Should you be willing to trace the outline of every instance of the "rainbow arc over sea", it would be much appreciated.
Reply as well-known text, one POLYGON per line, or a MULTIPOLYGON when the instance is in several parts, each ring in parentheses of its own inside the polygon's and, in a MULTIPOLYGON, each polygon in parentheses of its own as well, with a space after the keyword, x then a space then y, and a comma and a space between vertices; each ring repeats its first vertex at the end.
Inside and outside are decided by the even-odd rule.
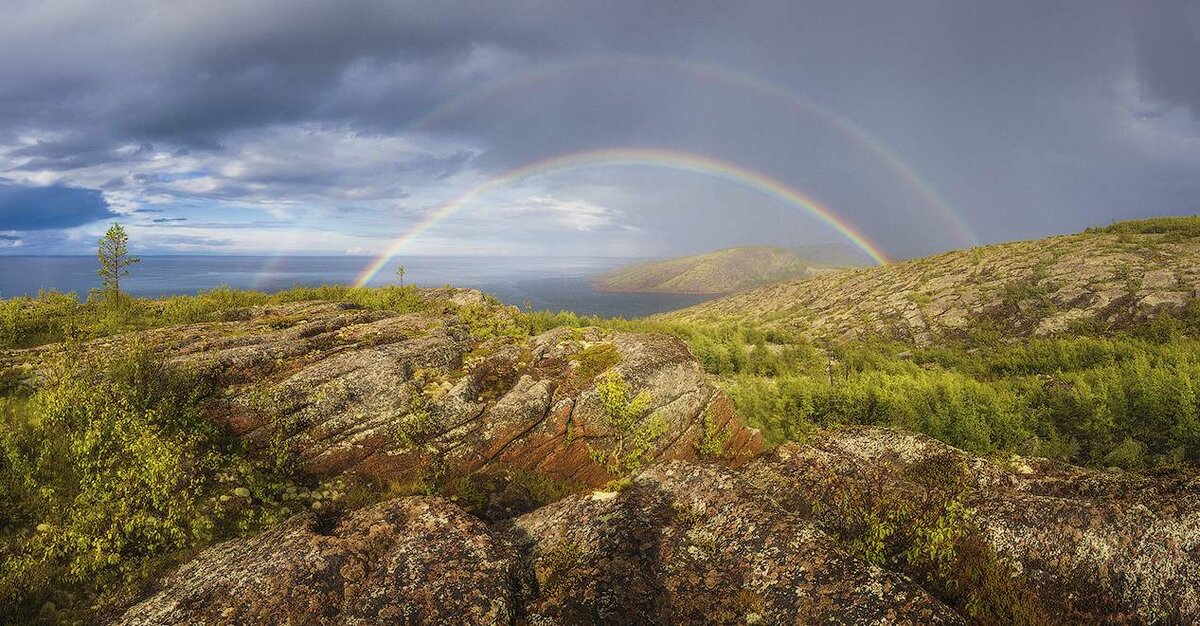
POLYGON ((487 193, 526 178, 553 173, 596 167, 631 166, 658 167, 704 175, 723 180, 751 189, 810 215, 833 229, 878 264, 885 265, 890 261, 883 251, 856 228, 819 201, 765 174, 707 156, 679 151, 654 148, 619 148, 593 150, 557 156, 516 168, 493 178, 439 205, 397 238, 388 248, 365 267, 353 284, 357 287, 366 286, 392 259, 428 230, 487 193))

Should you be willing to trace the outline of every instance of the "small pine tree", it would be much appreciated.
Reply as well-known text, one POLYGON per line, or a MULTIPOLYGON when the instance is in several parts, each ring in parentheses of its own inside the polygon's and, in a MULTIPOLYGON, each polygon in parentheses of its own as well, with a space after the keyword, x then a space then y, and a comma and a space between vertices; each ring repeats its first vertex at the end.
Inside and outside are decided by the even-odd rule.
POLYGON ((406 271, 405 266, 401 264, 396 268, 395 273, 398 278, 402 287, 404 284, 404 278, 406 271))
POLYGON ((141 259, 129 255, 128 248, 128 235, 122 226, 115 222, 98 242, 98 258, 100 265, 98 273, 101 277, 106 299, 111 303, 117 302, 120 297, 120 278, 129 275, 129 267, 134 264, 139 263, 141 259))

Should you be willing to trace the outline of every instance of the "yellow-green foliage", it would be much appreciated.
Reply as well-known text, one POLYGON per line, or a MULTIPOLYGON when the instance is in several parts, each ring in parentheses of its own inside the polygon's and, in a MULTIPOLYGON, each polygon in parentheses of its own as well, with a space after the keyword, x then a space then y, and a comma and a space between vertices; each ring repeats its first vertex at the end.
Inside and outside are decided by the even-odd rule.
POLYGON ((637 469, 645 462, 656 441, 665 434, 666 424, 660 415, 647 417, 652 397, 644 391, 631 398, 624 377, 617 370, 610 370, 596 382, 596 389, 603 413, 603 420, 612 433, 605 448, 592 450, 592 457, 613 475, 624 475, 637 469))
POLYGON ((549 594, 558 593, 578 587, 584 580, 583 569, 579 567, 581 556, 581 549, 574 541, 564 541, 548 550, 535 561, 534 572, 539 587, 549 594))
POLYGON ((601 343, 589 347, 574 355, 571 359, 579 362, 572 374, 572 380, 568 381, 567 386, 568 391, 577 391, 590 384, 595 377, 608 370, 621 362, 621 356, 615 345, 611 343, 601 343))
POLYGON ((9 617, 21 622, 49 603, 56 608, 49 621, 89 622, 97 610, 127 599, 127 595, 178 555, 221 538, 276 523, 289 514, 282 502, 283 478, 266 474, 247 462, 234 440, 225 437, 196 408, 207 386, 193 373, 172 371, 162 366, 148 350, 133 348, 126 352, 88 357, 72 349, 58 356, 47 372, 45 385, 30 397, 9 397, 0 404, 0 603, 9 617))
POLYGON ((717 427, 711 408, 702 414, 702 429, 696 444, 697 453, 700 458, 711 459, 721 459, 726 457, 727 450, 732 434, 728 429, 717 427))
POLYGON ((512 494, 516 500, 521 496, 527 498, 525 510, 502 511, 505 517, 511 517, 559 500, 568 495, 580 491, 582 485, 568 481, 556 479, 519 468, 509 468, 499 471, 493 470, 483 473, 451 478, 438 487, 437 492, 450 499, 473 515, 485 518, 490 514, 488 508, 496 494, 512 494))
POLYGON ((904 345, 860 343, 836 347, 836 359, 799 362, 789 371, 773 378, 740 373, 726 378, 723 383, 740 414, 774 442, 799 438, 812 427, 845 424, 889 425, 923 432, 976 454, 1007 450, 1094 465, 1116 465, 1131 468, 1200 460, 1200 337, 1171 321, 1145 325, 1134 334, 1030 340, 979 349, 969 345, 952 345, 916 350, 904 345))
POLYGON ((431 410, 428 400, 425 396, 420 384, 410 384, 409 411, 400 418, 400 422, 397 427, 397 437, 402 446, 407 449, 416 449, 424 446, 441 432, 441 422, 431 410))
POLYGON ((1046 624, 1044 609, 1023 579, 986 546, 974 522, 975 511, 963 504, 972 490, 962 461, 946 457, 932 457, 909 467, 895 466, 885 458, 877 465, 852 469, 813 486, 824 491, 810 505, 844 546, 864 560, 908 575, 977 624, 1046 624), (821 503, 827 503, 833 508, 826 510, 821 503))

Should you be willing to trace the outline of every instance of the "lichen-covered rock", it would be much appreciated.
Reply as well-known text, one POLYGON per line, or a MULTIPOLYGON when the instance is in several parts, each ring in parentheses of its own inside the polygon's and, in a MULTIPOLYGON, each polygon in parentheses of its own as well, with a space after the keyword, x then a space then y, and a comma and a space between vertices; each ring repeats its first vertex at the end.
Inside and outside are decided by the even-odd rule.
POLYGON ((381 503, 349 514, 339 520, 320 519, 312 514, 300 515, 274 529, 254 537, 230 541, 208 549, 165 580, 160 591, 128 610, 116 623, 130 626, 248 624, 508 624, 516 614, 511 592, 512 552, 495 540, 486 526, 449 502, 436 498, 411 497, 381 503))
POLYGON ((523 594, 528 624, 620 624, 961 623, 958 615, 905 578, 870 565, 838 548, 825 533, 806 521, 779 510, 726 468, 674 461, 647 468, 622 490, 573 496, 523 516, 505 525, 504 535, 518 548, 526 565, 523 594))
POLYGON ((785 444, 746 466, 744 476, 786 508, 815 520, 820 527, 851 542, 862 535, 864 518, 907 509, 908 514, 889 517, 892 544, 881 551, 895 555, 897 567, 957 595, 966 605, 969 596, 976 600, 977 620, 996 622, 1012 621, 1022 615, 1069 622, 1189 623, 1200 619, 1200 474, 1182 469, 1146 475, 1088 470, 1046 460, 1015 458, 1000 464, 977 458, 922 435, 890 429, 856 427, 818 433, 804 444, 785 444), (952 516, 953 548, 944 562, 912 562, 906 558, 917 544, 934 551, 937 545, 926 541, 929 531, 952 516))

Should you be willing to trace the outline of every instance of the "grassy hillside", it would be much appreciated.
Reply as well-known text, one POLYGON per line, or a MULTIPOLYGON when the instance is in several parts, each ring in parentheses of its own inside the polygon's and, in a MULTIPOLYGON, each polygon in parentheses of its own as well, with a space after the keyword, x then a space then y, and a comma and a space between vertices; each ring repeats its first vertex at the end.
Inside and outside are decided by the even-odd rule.
POLYGON ((774 285, 722 298, 663 316, 666 320, 711 323, 743 323, 762 328, 798 333, 811 339, 887 338, 925 344, 944 338, 961 338, 981 332, 1004 337, 1049 336, 1088 326, 1103 328, 1124 328, 1164 310, 1181 308, 1195 297, 1200 273, 1200 217, 1155 219, 1120 223, 1078 234, 960 250, 886 266, 860 269, 774 285))
POLYGON ((836 250, 829 251, 814 249, 812 254, 801 254, 787 249, 767 246, 748 246, 731 248, 704 254, 645 263, 619 268, 596 278, 595 285, 600 290, 618 292, 645 292, 695 294, 709 294, 730 293, 768 284, 826 273, 834 269, 833 264, 823 261, 827 256, 844 263, 845 255, 836 256, 836 250))

